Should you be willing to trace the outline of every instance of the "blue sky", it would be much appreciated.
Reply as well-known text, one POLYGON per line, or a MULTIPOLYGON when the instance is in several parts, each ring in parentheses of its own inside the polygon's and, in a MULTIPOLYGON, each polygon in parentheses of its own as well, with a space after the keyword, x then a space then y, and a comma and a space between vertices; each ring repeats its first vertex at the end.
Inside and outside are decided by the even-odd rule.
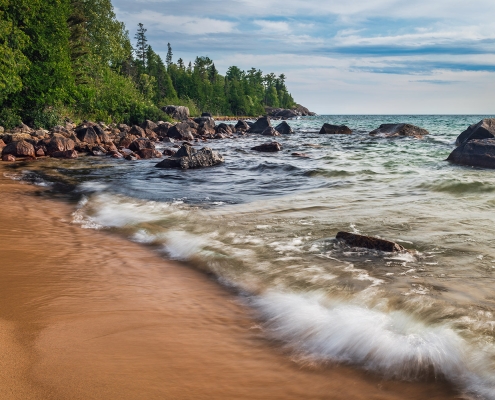
POLYGON ((492 98, 495 86, 495 0, 349 0, 345 1, 247 0, 222 1, 216 0, 113 0, 117 17, 125 23, 132 39, 139 21, 145 25, 150 44, 164 59, 169 41, 172 46, 175 62, 179 57, 188 62, 201 55, 211 57, 222 74, 232 64, 244 69, 258 68, 265 72, 286 73, 288 87, 297 101, 320 114, 495 114, 495 103, 492 98))

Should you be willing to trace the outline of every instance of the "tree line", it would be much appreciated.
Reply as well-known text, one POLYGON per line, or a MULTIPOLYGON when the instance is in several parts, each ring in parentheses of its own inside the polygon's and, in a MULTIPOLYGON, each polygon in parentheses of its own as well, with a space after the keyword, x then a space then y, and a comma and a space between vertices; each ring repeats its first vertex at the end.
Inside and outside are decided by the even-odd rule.
POLYGON ((245 71, 235 66, 229 67, 224 76, 220 74, 209 57, 201 56, 186 64, 181 58, 174 62, 172 48, 169 43, 165 61, 149 46, 144 25, 139 24, 132 43, 124 24, 116 19, 111 0, 0 0, 0 112, 0 126, 12 127, 22 120, 37 127, 49 127, 62 122, 66 116, 74 120, 89 119, 108 122, 138 123, 146 119, 167 119, 159 107, 169 104, 188 106, 192 113, 209 112, 216 115, 238 115, 253 116, 263 114, 265 106, 287 108, 294 106, 294 101, 287 89, 284 75, 266 74, 255 68, 245 71))

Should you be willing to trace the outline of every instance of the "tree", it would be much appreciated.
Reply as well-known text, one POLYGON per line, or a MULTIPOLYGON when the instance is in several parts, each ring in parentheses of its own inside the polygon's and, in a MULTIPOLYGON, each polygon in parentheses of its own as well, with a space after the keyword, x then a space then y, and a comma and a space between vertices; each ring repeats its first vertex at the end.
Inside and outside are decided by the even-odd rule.
POLYGON ((167 43, 168 51, 167 50, 166 60, 166 64, 168 68, 172 63, 172 57, 173 55, 171 45, 170 43, 167 43))
POLYGON ((147 39, 145 35, 147 31, 142 23, 139 23, 137 32, 135 36, 136 42, 137 40, 136 48, 136 50, 135 48, 137 58, 141 61, 143 69, 144 68, 146 68, 146 56, 148 48, 147 39))

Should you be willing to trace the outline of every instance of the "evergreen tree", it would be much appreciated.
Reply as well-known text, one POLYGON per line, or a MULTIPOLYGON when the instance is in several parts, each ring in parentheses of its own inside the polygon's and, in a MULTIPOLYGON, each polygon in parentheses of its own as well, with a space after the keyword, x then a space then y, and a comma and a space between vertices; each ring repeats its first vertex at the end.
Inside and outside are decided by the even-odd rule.
POLYGON ((135 48, 137 58, 141 61, 143 69, 144 68, 146 68, 146 56, 148 48, 147 40, 146 35, 147 29, 145 29, 143 24, 139 22, 137 32, 135 36, 136 42, 137 40, 136 46, 136 50, 135 48))
POLYGON ((172 56, 173 56, 171 44, 169 43, 167 43, 167 47, 168 49, 166 57, 166 61, 167 67, 171 67, 170 66, 172 63, 172 56))

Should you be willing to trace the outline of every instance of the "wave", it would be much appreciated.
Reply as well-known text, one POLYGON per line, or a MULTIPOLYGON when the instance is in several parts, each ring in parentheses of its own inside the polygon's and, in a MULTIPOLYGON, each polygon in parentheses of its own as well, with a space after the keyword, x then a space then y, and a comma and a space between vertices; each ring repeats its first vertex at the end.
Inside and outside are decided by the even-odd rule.
POLYGON ((451 193, 449 194, 459 195, 473 193, 490 193, 495 191, 495 185, 479 181, 468 182, 464 182, 457 180, 442 180, 444 181, 429 183, 423 183, 418 186, 419 188, 424 189, 431 190, 436 192, 451 193))

